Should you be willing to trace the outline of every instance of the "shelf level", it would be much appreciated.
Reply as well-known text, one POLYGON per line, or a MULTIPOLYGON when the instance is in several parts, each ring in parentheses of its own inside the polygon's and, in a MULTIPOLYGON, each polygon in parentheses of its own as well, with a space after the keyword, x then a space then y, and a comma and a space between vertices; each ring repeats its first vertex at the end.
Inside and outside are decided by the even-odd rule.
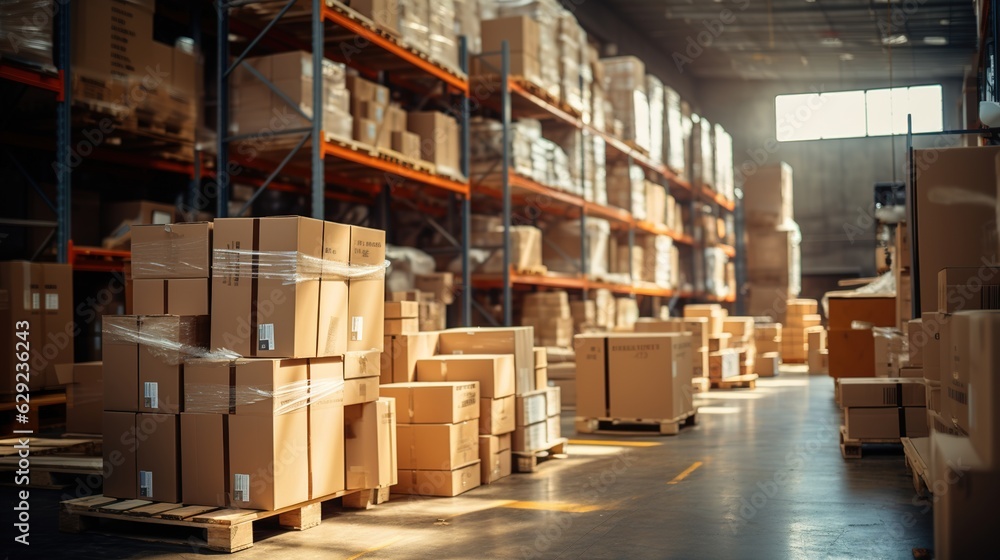
POLYGON ((709 202, 712 202, 718 205, 722 208, 730 212, 734 211, 735 207, 735 203, 725 198, 722 194, 715 191, 706 186, 703 186, 701 191, 703 199, 709 202))
POLYGON ((62 71, 57 74, 51 74, 36 70, 30 69, 0 61, 0 79, 14 82, 44 90, 51 91, 57 94, 57 100, 62 102, 64 94, 64 83, 62 71))
MULTIPOLYGON (((585 290, 606 289, 616 294, 667 297, 678 297, 688 299, 697 297, 695 293, 681 291, 644 284, 630 285, 596 281, 577 276, 543 275, 533 275, 517 274, 512 271, 510 278, 513 286, 526 288, 535 287, 574 290, 585 290)), ((503 274, 474 274, 472 278, 473 286, 479 288, 494 289, 503 288, 503 274)))
POLYGON ((131 259, 131 252, 126 250, 111 250, 95 247, 74 246, 71 241, 69 249, 69 263, 74 271, 109 272, 123 272, 125 263, 131 259))

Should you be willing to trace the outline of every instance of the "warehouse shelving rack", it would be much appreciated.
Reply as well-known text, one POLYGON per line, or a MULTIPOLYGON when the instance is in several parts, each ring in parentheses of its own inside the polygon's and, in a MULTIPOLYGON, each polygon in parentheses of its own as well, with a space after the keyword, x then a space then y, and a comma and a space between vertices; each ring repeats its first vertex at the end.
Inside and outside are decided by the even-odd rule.
MULTIPOLYGON (((267 175, 258 185, 246 208, 282 175, 305 179, 311 203, 310 214, 319 219, 326 218, 325 199, 332 198, 380 207, 381 227, 389 231, 388 219, 393 201, 414 205, 412 192, 405 187, 411 185, 423 195, 447 197, 448 228, 427 213, 422 214, 453 246, 449 248, 463 258, 463 286, 471 286, 467 263, 469 251, 467 234, 471 209, 468 176, 468 127, 469 101, 468 60, 464 40, 460 45, 460 69, 443 67, 380 28, 371 21, 336 1, 312 0, 309 13, 295 12, 301 1, 263 2, 233 0, 216 3, 217 31, 217 63, 216 86, 218 94, 217 128, 218 138, 215 184, 218 195, 217 217, 229 215, 230 186, 234 179, 231 164, 254 165, 230 156, 232 144, 260 137, 260 133, 230 135, 229 77, 238 66, 245 68, 309 124, 303 127, 270 133, 292 139, 293 147, 272 167, 265 167, 267 175), (245 60, 260 47, 274 52, 300 50, 312 53, 312 75, 321 76, 324 57, 347 64, 363 76, 384 83, 392 76, 394 85, 427 98, 434 96, 458 98, 453 107, 461 129, 460 178, 439 174, 384 157, 353 142, 329 138, 322 128, 323 103, 321 79, 313 80, 311 117, 245 60), (234 58, 230 49, 233 32, 250 39, 234 58)), ((463 289, 460 296, 462 324, 469 325, 471 320, 471 290, 463 289)))
MULTIPOLYGON (((587 259, 587 217, 606 219, 615 231, 627 231, 630 254, 634 247, 636 233, 667 235, 677 244, 696 250, 698 244, 691 236, 648 221, 635 219, 628 210, 594 203, 581 196, 553 188, 517 174, 510 166, 512 120, 519 118, 532 118, 545 121, 554 121, 581 132, 585 136, 595 136, 604 140, 608 159, 639 165, 649 177, 666 187, 668 193, 693 204, 698 198, 728 211, 734 211, 735 204, 706 187, 695 188, 672 170, 621 140, 588 124, 570 108, 558 105, 536 93, 534 88, 520 77, 511 75, 509 43, 502 41, 500 53, 485 52, 483 56, 499 56, 500 68, 489 68, 496 74, 473 79, 473 91, 482 94, 476 99, 480 104, 499 113, 502 129, 502 150, 497 171, 493 170, 472 177, 472 193, 477 196, 499 199, 502 205, 503 243, 498 249, 503 254, 502 274, 473 274, 473 287, 502 290, 503 325, 513 325, 513 289, 564 289, 581 291, 585 298, 589 290, 604 288, 621 295, 733 302, 736 296, 717 298, 710 295, 664 288, 635 282, 633 270, 629 272, 630 284, 616 284, 592 278, 583 272, 589 270, 587 259), (523 274, 513 269, 510 263, 512 210, 514 202, 530 203, 533 196, 546 202, 545 214, 580 220, 581 256, 575 275, 547 275, 523 274)), ((487 321, 499 324, 488 311, 474 301, 476 308, 487 321)), ((736 255, 736 247, 721 246, 730 258, 736 255)), ((581 153, 581 167, 585 159, 581 153)), ((581 169, 581 180, 586 173, 581 169)))

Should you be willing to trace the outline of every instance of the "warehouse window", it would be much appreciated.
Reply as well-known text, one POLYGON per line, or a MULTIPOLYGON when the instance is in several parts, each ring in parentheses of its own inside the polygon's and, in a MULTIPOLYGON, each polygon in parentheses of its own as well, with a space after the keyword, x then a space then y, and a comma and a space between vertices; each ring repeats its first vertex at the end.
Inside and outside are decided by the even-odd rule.
POLYGON ((794 141, 881 136, 893 134, 906 134, 907 114, 913 115, 913 132, 934 132, 943 130, 943 114, 942 89, 940 85, 922 86, 823 93, 780 95, 775 97, 776 123, 776 136, 778 141, 794 141))

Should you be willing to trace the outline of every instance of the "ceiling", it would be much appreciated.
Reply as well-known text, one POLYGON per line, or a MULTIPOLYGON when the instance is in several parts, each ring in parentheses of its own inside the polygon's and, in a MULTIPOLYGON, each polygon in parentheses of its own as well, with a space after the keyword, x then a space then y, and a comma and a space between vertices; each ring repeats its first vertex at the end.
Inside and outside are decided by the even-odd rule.
POLYGON ((892 77, 896 80, 961 78, 977 49, 976 19, 972 0, 890 0, 870 1, 848 0, 602 0, 608 8, 650 40, 687 73, 699 79, 738 78, 754 80, 888 80, 891 56, 892 77), (900 41, 899 34, 906 37, 906 41, 889 48, 885 43, 893 39, 900 41))

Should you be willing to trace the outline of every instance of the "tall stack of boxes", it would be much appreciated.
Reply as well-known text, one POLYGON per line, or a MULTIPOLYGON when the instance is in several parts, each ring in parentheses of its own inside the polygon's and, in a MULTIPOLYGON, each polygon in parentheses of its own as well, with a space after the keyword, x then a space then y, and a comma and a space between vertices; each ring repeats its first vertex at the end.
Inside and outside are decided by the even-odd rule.
POLYGON ((780 320, 780 310, 786 300, 791 299, 799 294, 801 283, 800 252, 801 233, 793 220, 793 194, 792 169, 787 163, 762 166, 753 174, 746 177, 743 189, 744 195, 744 213, 747 231, 747 279, 750 286, 750 294, 748 300, 748 314, 755 316, 767 316, 780 320))
POLYGON ((818 308, 818 301, 809 299, 792 299, 787 302, 784 322, 782 328, 782 349, 781 354, 783 363, 806 363, 808 356, 806 329, 821 325, 821 316, 817 314, 818 308))
POLYGON ((834 378, 853 377, 872 377, 876 375, 875 364, 875 339, 871 327, 894 327, 896 319, 896 309, 895 298, 890 295, 838 293, 831 292, 827 294, 829 305, 827 338, 828 356, 828 374, 834 378))
POLYGON ((755 323, 753 331, 754 343, 756 351, 755 373, 763 377, 771 377, 777 375, 782 359, 781 355, 782 337, 782 323, 755 323))
POLYGON ((806 329, 808 352, 808 359, 807 361, 809 373, 814 374, 824 374, 828 373, 827 330, 821 326, 816 326, 806 329))
POLYGON ((433 331, 446 329, 447 317, 447 306, 453 303, 455 291, 454 276, 451 272, 436 272, 424 274, 416 274, 414 278, 414 288, 428 297, 420 297, 418 315, 420 331, 433 331))
POLYGON ((713 381, 720 381, 740 375, 740 349, 728 347, 732 335, 724 331, 724 323, 729 314, 720 304, 693 304, 684 306, 684 319, 703 318, 705 322, 704 330, 706 334, 707 364, 706 377, 713 381))
POLYGON ((574 332, 574 323, 571 311, 567 292, 560 290, 554 291, 533 293, 525 295, 522 307, 522 325, 534 327, 535 346, 547 347, 548 346, 569 348, 572 344, 572 339, 574 332))
POLYGON ((728 317, 723 320, 723 332, 730 335, 728 346, 738 351, 739 359, 740 375, 746 375, 755 373, 756 348, 754 342, 754 322, 752 317, 728 317))
POLYGON ((648 153, 651 147, 649 122, 650 118, 650 109, 647 94, 645 64, 639 58, 629 56, 602 59, 602 64, 607 75, 610 88, 609 95, 614 111, 614 118, 622 122, 623 128, 620 138, 648 153))
POLYGON ((398 483, 392 489, 393 493, 438 496, 455 496, 479 486, 481 482, 479 443, 479 416, 480 412, 479 383, 475 381, 456 382, 425 382, 383 385, 381 392, 395 400, 397 423, 397 443, 398 483))

